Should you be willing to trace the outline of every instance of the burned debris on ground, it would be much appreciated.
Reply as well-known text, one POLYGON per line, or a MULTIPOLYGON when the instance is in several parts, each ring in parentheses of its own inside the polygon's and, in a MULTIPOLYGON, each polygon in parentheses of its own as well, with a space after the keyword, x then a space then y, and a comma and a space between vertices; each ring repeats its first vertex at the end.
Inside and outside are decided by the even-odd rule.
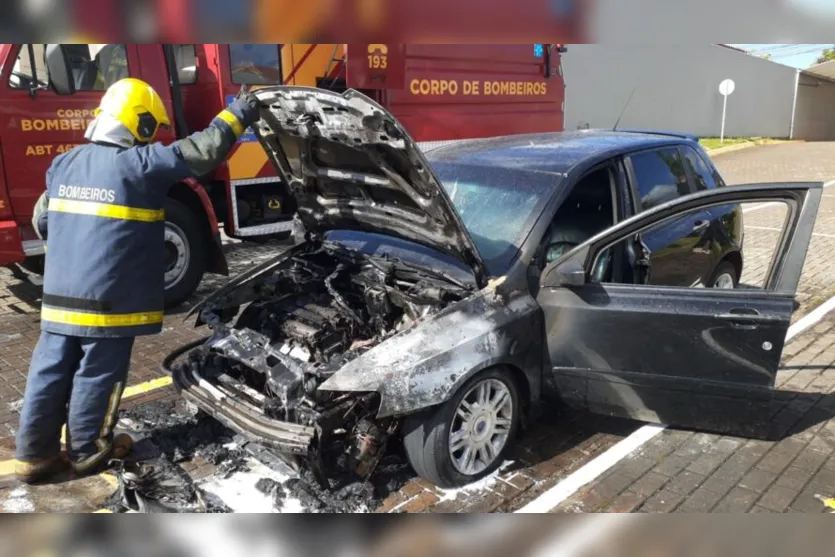
MULTIPOLYGON (((233 432, 202 412, 193 412, 182 403, 150 402, 123 412, 122 421, 138 439, 133 461, 122 463, 114 470, 119 480, 119 487, 106 503, 106 508, 116 512, 131 510, 142 512, 230 512, 229 508, 221 501, 195 484, 181 465, 198 458, 216 467, 213 478, 227 479, 237 471, 248 471, 250 460, 258 456, 261 463, 270 466, 264 455, 244 448, 246 443, 233 432)), ((390 453, 382 458, 371 477, 365 480, 347 472, 329 478, 330 487, 321 486, 311 471, 303 467, 296 477, 282 483, 267 477, 259 478, 254 487, 272 500, 274 509, 280 510, 288 499, 297 499, 305 512, 351 512, 374 509, 390 494, 400 489, 413 475, 402 454, 390 453)))

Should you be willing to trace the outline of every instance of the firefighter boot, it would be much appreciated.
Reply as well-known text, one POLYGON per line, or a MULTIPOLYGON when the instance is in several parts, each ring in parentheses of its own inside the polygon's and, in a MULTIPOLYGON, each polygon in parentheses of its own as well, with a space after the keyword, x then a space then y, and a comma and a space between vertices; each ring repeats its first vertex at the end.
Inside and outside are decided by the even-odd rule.
POLYGON ((17 480, 27 484, 36 484, 52 478, 60 474, 66 470, 68 466, 67 461, 62 455, 50 458, 32 461, 15 461, 14 473, 17 480))
POLYGON ((133 449, 133 441, 129 434, 123 433, 114 435, 109 450, 101 453, 92 458, 79 462, 71 462, 75 473, 75 477, 80 477, 98 474, 107 469, 113 460, 121 460, 127 457, 133 449))

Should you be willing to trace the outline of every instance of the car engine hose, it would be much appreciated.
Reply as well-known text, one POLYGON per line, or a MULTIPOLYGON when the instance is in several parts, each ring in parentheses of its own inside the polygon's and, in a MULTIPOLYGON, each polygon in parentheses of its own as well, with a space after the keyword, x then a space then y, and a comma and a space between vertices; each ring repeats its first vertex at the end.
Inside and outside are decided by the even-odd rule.
POLYGON ((173 362, 187 352, 205 343, 211 336, 206 336, 202 338, 189 343, 173 351, 166 356, 161 365, 161 368, 166 372, 170 374, 172 371, 173 362))

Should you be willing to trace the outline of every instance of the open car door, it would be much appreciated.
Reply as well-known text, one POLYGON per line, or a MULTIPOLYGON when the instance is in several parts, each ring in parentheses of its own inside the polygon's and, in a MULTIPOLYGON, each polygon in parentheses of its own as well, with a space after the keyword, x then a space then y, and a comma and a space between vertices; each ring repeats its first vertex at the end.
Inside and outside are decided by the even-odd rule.
POLYGON ((820 183, 750 185, 722 188, 683 197, 622 222, 588 240, 545 268, 541 276, 538 300, 544 312, 552 375, 548 378, 567 404, 597 413, 702 430, 727 432, 754 437, 772 437, 769 419, 774 408, 775 379, 794 307, 794 299, 823 191, 820 183), (784 202, 788 210, 785 224, 762 289, 738 289, 732 290, 651 286, 646 284, 618 284, 594 282, 592 270, 607 250, 629 245, 636 264, 647 266, 650 259, 640 234, 669 220, 713 206, 745 202, 784 202))

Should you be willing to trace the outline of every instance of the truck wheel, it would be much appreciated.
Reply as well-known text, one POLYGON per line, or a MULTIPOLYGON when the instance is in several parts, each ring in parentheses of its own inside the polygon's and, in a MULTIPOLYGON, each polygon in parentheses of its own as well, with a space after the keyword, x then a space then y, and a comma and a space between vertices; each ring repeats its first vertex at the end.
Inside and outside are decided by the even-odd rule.
POLYGON ((43 275, 45 270, 45 256, 41 255, 35 256, 27 257, 20 265, 27 271, 36 275, 43 275))
POLYGON ((165 204, 165 308, 174 307, 185 301, 195 290, 203 277, 207 264, 208 252, 207 241, 203 234, 200 219, 187 207, 174 199, 168 199, 165 204))
POLYGON ((519 426, 521 414, 521 403, 514 378, 506 369, 498 367, 481 372, 465 384, 449 401, 424 413, 410 416, 404 424, 404 445, 409 462, 420 476, 442 488, 457 488, 476 481, 490 474, 500 466, 519 426))

